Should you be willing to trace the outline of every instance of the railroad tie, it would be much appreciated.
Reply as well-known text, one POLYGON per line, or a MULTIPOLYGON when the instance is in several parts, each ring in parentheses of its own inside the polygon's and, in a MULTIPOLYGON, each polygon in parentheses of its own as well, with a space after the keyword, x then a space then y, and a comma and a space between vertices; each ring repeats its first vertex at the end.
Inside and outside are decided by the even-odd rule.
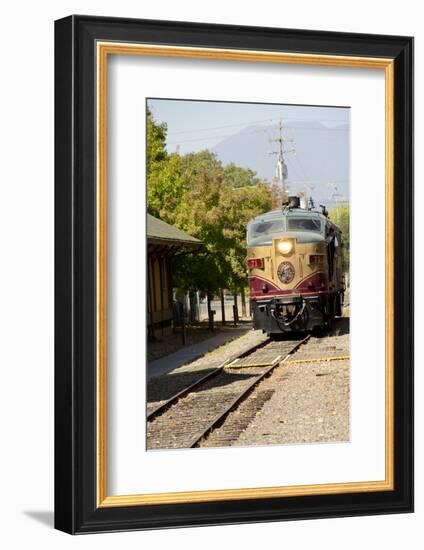
POLYGON ((270 356, 265 356, 261 358, 259 357, 251 357, 249 361, 249 357, 234 360, 234 361, 228 364, 225 368, 232 368, 253 367, 257 367, 270 366, 280 361, 283 355, 277 355, 273 354, 270 356))
POLYGON ((336 361, 345 360, 349 360, 350 356, 346 355, 346 356, 321 357, 315 358, 317 357, 313 357, 304 359, 295 359, 286 361, 286 364, 301 363, 308 363, 315 362, 313 363, 325 362, 336 361))

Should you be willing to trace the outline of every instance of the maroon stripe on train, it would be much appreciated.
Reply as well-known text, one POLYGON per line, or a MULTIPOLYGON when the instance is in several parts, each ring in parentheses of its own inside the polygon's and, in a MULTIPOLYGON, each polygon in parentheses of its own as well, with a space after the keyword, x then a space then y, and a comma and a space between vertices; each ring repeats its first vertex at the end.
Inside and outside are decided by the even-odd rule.
POLYGON ((328 290, 328 278, 327 274, 319 272, 311 275, 300 281, 295 288, 286 290, 279 288, 268 280, 255 276, 249 278, 250 299, 261 297, 284 296, 290 295, 326 293, 328 290))
POLYGON ((318 272, 311 275, 300 281, 296 287, 295 287, 297 291, 303 291, 307 292, 316 291, 326 291, 328 288, 328 275, 322 272, 318 272))

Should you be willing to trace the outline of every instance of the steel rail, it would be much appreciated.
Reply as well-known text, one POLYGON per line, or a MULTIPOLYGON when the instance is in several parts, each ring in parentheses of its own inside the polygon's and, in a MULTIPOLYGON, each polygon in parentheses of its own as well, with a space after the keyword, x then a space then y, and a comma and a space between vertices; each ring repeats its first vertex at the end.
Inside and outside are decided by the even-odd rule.
POLYGON ((269 338, 261 342, 248 347, 241 352, 235 353, 210 372, 196 380, 189 385, 178 392, 162 403, 155 407, 146 415, 147 421, 150 421, 164 413, 169 408, 179 401, 183 397, 184 397, 194 389, 206 381, 218 375, 230 363, 239 358, 241 358, 259 349, 269 343, 270 339, 269 338))
POLYGON ((307 342, 311 337, 311 335, 307 335, 304 339, 296 343, 291 349, 281 361, 281 356, 268 367, 258 376, 235 398, 232 401, 226 408, 209 423, 207 427, 199 432, 192 438, 187 446, 189 448, 197 447, 202 440, 213 430, 222 424, 229 413, 236 409, 239 404, 247 397, 260 382, 278 366, 285 362, 299 347, 307 342))

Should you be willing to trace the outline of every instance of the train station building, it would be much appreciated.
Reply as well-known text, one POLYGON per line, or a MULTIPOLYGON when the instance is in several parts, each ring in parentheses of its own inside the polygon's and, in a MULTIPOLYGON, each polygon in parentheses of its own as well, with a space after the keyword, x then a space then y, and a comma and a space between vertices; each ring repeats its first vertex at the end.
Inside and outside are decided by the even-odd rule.
POLYGON ((148 334, 150 338, 161 337, 167 334, 172 330, 173 314, 173 296, 172 292, 173 286, 172 258, 175 254, 199 250, 202 245, 200 241, 181 230, 147 213, 147 232, 148 260, 147 264, 148 272, 147 304, 148 318, 148 334))

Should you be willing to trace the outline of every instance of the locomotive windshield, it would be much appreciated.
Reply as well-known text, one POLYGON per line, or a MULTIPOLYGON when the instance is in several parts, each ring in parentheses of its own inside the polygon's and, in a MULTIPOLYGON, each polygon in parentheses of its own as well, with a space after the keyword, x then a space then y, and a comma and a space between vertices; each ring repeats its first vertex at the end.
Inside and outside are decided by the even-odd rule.
POLYGON ((255 238, 274 233, 281 232, 283 228, 283 223, 281 219, 276 219, 278 220, 260 222, 253 224, 251 228, 251 236, 250 234, 251 239, 255 239, 255 238))
POLYGON ((321 232, 321 222, 319 219, 307 218, 301 218, 295 217, 297 218, 287 218, 287 231, 308 231, 321 232))
POLYGON ((324 223, 319 214, 315 215, 304 214, 304 216, 296 214, 292 215, 290 212, 288 215, 271 212, 265 218, 253 220, 248 226, 247 238, 248 246, 261 246, 272 243, 273 238, 277 237, 286 233, 297 233, 296 239, 300 242, 311 242, 324 237, 324 223))

